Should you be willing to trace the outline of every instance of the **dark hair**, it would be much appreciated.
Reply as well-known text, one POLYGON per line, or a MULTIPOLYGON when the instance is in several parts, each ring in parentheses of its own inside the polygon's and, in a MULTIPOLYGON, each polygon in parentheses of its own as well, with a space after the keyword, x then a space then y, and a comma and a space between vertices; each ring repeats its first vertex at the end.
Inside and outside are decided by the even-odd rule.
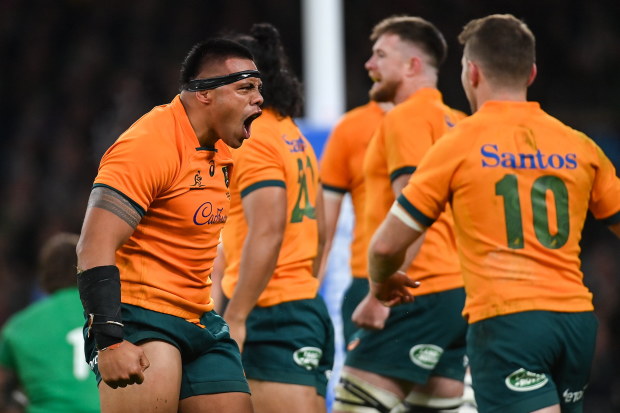
POLYGON ((496 14, 473 20, 466 24, 458 39, 465 47, 464 53, 466 57, 477 62, 491 81, 501 85, 508 85, 523 84, 527 86, 532 67, 535 62, 535 38, 533 34, 524 22, 509 14, 496 14))
POLYGON ((228 58, 242 58, 254 60, 252 53, 244 46, 230 39, 220 38, 212 38, 199 43, 193 46, 187 55, 182 65, 180 75, 180 91, 191 80, 196 79, 199 73, 208 65, 217 64, 228 58))
POLYGON ((39 279, 42 289, 48 293, 52 293, 60 289, 69 287, 76 286, 77 260, 76 248, 79 237, 77 234, 69 233, 58 233, 46 241, 39 253, 38 261, 39 271, 39 279))
POLYGON ((288 59, 285 53, 278 30, 272 25, 268 23, 259 23, 252 26, 249 35, 238 35, 233 38, 248 48, 254 56, 257 67, 260 72, 263 85, 262 93, 264 100, 264 107, 273 109, 281 116, 295 117, 301 115, 303 104, 303 96, 301 83, 291 70, 288 59))
POLYGON ((447 44, 443 35, 433 24, 423 18, 411 16, 392 16, 381 21, 374 27, 370 36, 370 40, 374 42, 383 34, 393 34, 397 35, 404 41, 410 42, 421 48, 431 59, 431 64, 437 68, 445 61, 447 54, 447 44))

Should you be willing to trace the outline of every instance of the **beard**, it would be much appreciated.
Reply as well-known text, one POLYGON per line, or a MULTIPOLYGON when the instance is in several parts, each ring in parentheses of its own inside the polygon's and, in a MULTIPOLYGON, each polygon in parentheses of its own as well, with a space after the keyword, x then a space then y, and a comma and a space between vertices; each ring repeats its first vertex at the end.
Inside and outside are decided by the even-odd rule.
POLYGON ((389 81, 384 79, 379 83, 375 82, 371 88, 369 92, 369 96, 371 100, 378 102, 393 102, 398 88, 398 82, 393 81, 389 81))

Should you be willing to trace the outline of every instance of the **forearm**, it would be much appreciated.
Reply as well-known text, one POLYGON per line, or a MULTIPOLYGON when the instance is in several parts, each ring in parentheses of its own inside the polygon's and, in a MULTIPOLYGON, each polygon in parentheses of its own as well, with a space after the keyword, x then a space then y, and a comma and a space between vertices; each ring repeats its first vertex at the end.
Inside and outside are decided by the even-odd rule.
MULTIPOLYGON (((406 252, 398 269, 395 270, 391 273, 398 271, 398 270, 406 273, 412 262, 417 255, 423 241, 423 237, 420 237, 408 247, 406 252)), ((411 174, 404 174, 396 178, 392 183, 392 189, 395 199, 399 196, 403 188, 405 187, 411 176, 411 174)))
POLYGON ((81 301, 84 309, 89 318, 88 334, 94 334, 97 348, 102 349, 121 342, 123 338, 121 312, 120 307, 121 299, 120 276, 119 269, 115 265, 115 254, 117 249, 124 244, 131 235, 134 229, 133 224, 137 224, 139 216, 128 222, 127 213, 135 213, 132 207, 126 205, 127 201, 115 192, 104 188, 97 188, 92 191, 77 248, 78 266, 77 283, 81 301))
POLYGON ((420 250, 425 238, 425 234, 423 234, 412 244, 408 248, 401 266, 400 266, 399 270, 406 273, 409 268, 420 250))
MULTIPOLYGON (((372 238, 369 249, 369 274, 372 281, 377 282, 383 282, 396 272, 403 264, 408 251, 412 254, 417 251, 415 245, 412 250, 410 246, 422 235, 423 229, 419 226, 415 229, 408 225, 394 214, 398 211, 393 207, 372 238)), ((411 261, 407 261, 407 266, 411 261)))
POLYGON ((392 254, 383 254, 371 250, 369 257, 369 274, 371 281, 379 283, 383 282, 400 269, 401 265, 405 262, 405 251, 392 254))
POLYGON ((320 279, 324 278, 324 265, 326 265, 327 255, 325 247, 325 242, 320 240, 317 246, 317 255, 313 262, 313 266, 312 273, 315 278, 320 279))
POLYGON ((222 243, 220 243, 217 248, 217 254, 214 263, 212 271, 210 277, 212 282, 210 295, 213 300, 214 304, 214 310, 220 315, 222 310, 223 304, 223 292, 221 286, 221 281, 222 281, 226 265, 226 260, 224 254, 224 249, 222 243))
POLYGON ((337 192, 324 190, 323 193, 324 217, 324 243, 321 249, 321 239, 319 242, 319 253, 316 257, 320 257, 318 268, 314 267, 319 271, 317 277, 321 283, 325 276, 328 260, 336 230, 343 198, 343 195, 337 192))
POLYGON ((254 233, 250 231, 247 236, 244 245, 239 270, 239 278, 233 294, 227 306, 225 316, 226 319, 245 320, 250 312, 255 306, 260 296, 265 289, 274 272, 276 267, 282 240, 282 234, 266 234, 262 235, 254 233))

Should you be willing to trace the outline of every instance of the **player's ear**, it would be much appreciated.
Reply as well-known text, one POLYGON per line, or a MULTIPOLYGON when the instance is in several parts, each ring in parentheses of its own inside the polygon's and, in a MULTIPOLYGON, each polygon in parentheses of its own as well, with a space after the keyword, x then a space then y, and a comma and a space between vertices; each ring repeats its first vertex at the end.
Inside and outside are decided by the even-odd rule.
POLYGON ((468 69, 467 72, 468 76, 468 80, 471 86, 476 87, 477 87, 480 82, 482 75, 482 74, 478 65, 470 60, 467 60, 468 69))
POLYGON ((529 87, 534 81, 537 75, 537 67, 535 63, 532 66, 530 74, 528 79, 527 86, 529 87))
POLYGON ((210 103, 212 99, 212 95, 211 90, 202 90, 200 91, 196 91, 195 93, 196 99, 200 102, 204 104, 208 104, 210 103))
POLYGON ((423 63, 421 59, 417 56, 413 56, 409 59, 408 64, 407 71, 410 76, 413 76, 420 73, 422 71, 423 67, 423 63))

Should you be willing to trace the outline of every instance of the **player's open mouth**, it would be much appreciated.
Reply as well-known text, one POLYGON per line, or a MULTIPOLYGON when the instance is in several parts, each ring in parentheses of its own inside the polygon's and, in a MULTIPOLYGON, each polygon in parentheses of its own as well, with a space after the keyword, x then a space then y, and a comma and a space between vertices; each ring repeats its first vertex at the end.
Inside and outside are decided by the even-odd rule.
POLYGON ((262 111, 258 111, 247 118, 244 122, 244 131, 247 139, 250 135, 251 126, 252 122, 262 114, 262 111))

